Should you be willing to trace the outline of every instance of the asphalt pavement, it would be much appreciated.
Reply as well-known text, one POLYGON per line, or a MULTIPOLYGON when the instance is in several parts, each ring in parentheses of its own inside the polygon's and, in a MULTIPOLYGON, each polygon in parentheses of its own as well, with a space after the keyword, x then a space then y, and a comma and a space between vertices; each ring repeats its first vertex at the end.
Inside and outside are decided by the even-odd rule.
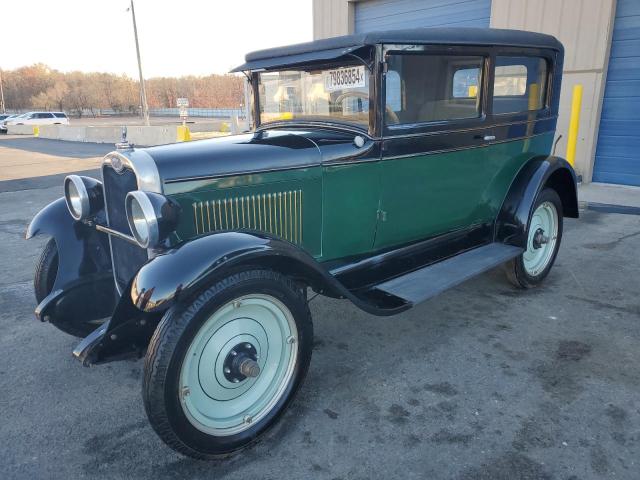
MULTIPOLYGON (((34 319, 33 267, 45 239, 23 240, 28 222, 40 208, 62 195, 62 186, 36 168, 31 176, 0 181, 0 458, 0 476, 4 479, 46 478, 229 479, 350 479, 571 480, 640 478, 640 255, 640 216, 585 210, 579 220, 566 219, 563 241, 555 267, 542 287, 527 291, 513 290, 498 268, 398 316, 387 318, 370 316, 344 301, 318 297, 310 303, 316 336, 310 373, 296 401, 279 426, 254 448, 229 460, 211 463, 192 460, 176 454, 159 440, 146 420, 140 396, 142 362, 124 361, 86 369, 70 356, 78 340, 34 319)), ((72 154, 77 144, 59 144, 57 153, 46 145, 7 143, 8 138, 0 136, 0 169, 15 159, 47 154, 47 168, 70 171, 95 169, 92 157, 72 154)))

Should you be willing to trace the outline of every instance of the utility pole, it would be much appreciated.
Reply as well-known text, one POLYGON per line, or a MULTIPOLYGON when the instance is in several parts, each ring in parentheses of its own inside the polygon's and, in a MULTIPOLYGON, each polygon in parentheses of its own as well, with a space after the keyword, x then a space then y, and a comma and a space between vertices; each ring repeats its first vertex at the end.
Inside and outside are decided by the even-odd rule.
POLYGON ((5 103, 4 98, 3 86, 2 75, 2 71, 0 68, 0 104, 2 109, 2 113, 6 113, 5 103))
POLYGON ((138 39, 137 27, 134 8, 134 4, 133 0, 131 0, 131 4, 130 8, 132 15, 134 33, 136 48, 138 65, 140 86, 140 94, 142 102, 142 109, 145 122, 145 125, 150 126, 149 116, 149 112, 148 107, 145 87, 141 63, 141 58, 138 39))

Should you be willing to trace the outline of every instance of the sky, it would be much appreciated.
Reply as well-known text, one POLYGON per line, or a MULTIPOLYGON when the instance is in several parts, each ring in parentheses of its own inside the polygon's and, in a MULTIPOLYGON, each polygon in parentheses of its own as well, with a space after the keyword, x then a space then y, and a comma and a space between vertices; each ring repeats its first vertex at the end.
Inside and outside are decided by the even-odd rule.
MULTIPOLYGON (((244 62, 244 55, 249 51, 312 40, 312 0, 134 0, 144 77, 195 75, 225 73, 244 62)), ((40 62, 60 71, 108 72, 138 77, 131 12, 127 12, 130 0, 0 0, 0 33, 2 40, 0 51, 0 68, 5 70, 40 62)))

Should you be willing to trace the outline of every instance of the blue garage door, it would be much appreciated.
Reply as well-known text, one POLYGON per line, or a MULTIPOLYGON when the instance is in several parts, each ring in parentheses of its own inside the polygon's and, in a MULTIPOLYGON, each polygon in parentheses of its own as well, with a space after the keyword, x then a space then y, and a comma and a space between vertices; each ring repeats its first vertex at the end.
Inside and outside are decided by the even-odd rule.
POLYGON ((370 0, 355 3, 355 29, 356 33, 380 30, 403 29, 421 27, 456 26, 477 27, 489 27, 491 4, 491 0, 370 0))
POLYGON ((594 167, 593 181, 640 186, 640 0, 618 0, 611 50, 594 167))

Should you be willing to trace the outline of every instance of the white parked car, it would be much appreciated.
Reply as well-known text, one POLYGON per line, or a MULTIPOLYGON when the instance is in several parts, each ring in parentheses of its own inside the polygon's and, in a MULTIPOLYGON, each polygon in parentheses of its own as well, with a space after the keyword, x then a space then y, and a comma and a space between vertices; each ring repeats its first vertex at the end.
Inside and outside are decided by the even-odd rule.
POLYGON ((10 119, 6 123, 6 125, 39 125, 62 124, 69 124, 68 118, 64 112, 55 112, 31 111, 10 119))
POLYGON ((6 123, 10 120, 20 115, 16 114, 10 114, 2 113, 4 114, 0 114, 0 132, 2 133, 6 133, 7 129, 6 127, 6 123))

